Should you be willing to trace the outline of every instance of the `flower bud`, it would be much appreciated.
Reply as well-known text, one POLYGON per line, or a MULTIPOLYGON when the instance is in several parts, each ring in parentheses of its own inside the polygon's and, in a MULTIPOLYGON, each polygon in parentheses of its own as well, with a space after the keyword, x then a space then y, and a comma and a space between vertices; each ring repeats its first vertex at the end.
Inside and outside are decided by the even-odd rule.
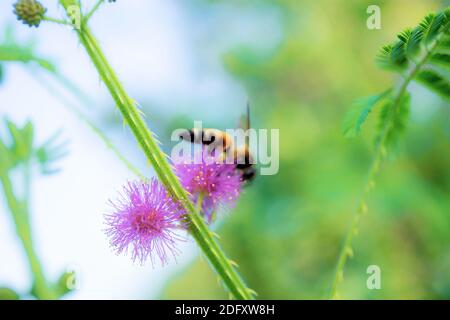
POLYGON ((33 26, 38 27, 41 21, 42 21, 47 10, 41 3, 35 0, 19 0, 13 5, 14 9, 14 13, 15 13, 19 21, 21 21, 25 24, 31 27, 33 26))

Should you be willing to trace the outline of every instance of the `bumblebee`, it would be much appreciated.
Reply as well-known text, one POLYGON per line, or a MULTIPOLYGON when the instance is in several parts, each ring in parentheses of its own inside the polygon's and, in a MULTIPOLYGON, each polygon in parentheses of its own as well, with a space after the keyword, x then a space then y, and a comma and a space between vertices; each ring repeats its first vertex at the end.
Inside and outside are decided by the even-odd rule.
MULTIPOLYGON (((188 142, 201 144, 207 146, 207 151, 212 152, 215 150, 219 150, 225 159, 232 157, 232 163, 236 165, 236 169, 244 182, 250 182, 255 178, 256 172, 252 155, 249 149, 249 139, 247 135, 245 138, 245 142, 243 146, 236 146, 232 137, 227 133, 218 129, 206 128, 202 129, 196 128, 192 128, 180 134, 180 139, 188 142)), ((249 105, 247 103, 247 113, 240 127, 245 130, 249 129, 250 127, 249 105)))

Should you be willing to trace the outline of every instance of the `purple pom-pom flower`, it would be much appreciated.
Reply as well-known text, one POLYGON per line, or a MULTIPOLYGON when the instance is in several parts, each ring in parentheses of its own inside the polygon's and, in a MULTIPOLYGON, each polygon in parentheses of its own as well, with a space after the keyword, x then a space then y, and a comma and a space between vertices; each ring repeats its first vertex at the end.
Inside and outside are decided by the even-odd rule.
POLYGON ((156 256, 160 258, 162 266, 166 264, 170 255, 175 257, 179 252, 176 246, 177 241, 184 239, 176 233, 178 229, 184 229, 185 225, 183 221, 184 211, 181 206, 170 197, 163 185, 159 183, 155 178, 149 182, 130 182, 123 188, 124 192, 116 202, 110 201, 114 209, 114 213, 106 215, 106 221, 107 227, 105 231, 109 239, 112 246, 117 254, 130 252, 133 261, 137 261, 142 265, 149 257, 153 266, 156 256))
POLYGON ((200 153, 194 155, 194 163, 186 163, 174 164, 175 171, 182 185, 191 195, 191 200, 196 204, 201 194, 202 198, 202 212, 208 222, 212 221, 214 212, 223 207, 229 208, 234 206, 240 194, 242 186, 242 181, 241 177, 236 171, 236 165, 224 163, 221 157, 212 155, 205 146, 200 153))

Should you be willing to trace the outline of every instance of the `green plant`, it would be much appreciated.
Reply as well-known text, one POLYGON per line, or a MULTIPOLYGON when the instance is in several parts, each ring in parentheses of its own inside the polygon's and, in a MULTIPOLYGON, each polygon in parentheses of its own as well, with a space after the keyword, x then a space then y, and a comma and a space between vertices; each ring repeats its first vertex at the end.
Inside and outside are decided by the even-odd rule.
POLYGON ((397 73, 400 77, 395 86, 380 94, 361 99, 356 102, 354 108, 350 110, 344 122, 343 133, 348 137, 356 136, 361 130, 363 124, 369 115, 377 105, 381 105, 375 141, 375 151, 369 168, 367 182, 357 210, 356 210, 339 256, 330 294, 330 298, 338 298, 337 286, 343 279, 344 270, 347 259, 353 256, 352 241, 358 230, 361 218, 368 210, 367 200, 371 191, 375 185, 375 180, 383 160, 390 149, 397 144, 407 126, 410 104, 409 84, 414 80, 422 84, 445 99, 450 100, 450 79, 448 71, 450 67, 450 6, 441 12, 427 15, 414 29, 408 29, 400 33, 397 41, 382 48, 377 58, 378 64, 383 68, 397 73))
MULTIPOLYGON (((88 118, 82 111, 62 94, 59 89, 46 79, 41 79, 39 71, 41 70, 49 74, 60 85, 64 88, 86 108, 92 105, 91 99, 74 83, 69 78, 62 74, 56 64, 52 59, 39 55, 36 51, 33 42, 29 43, 21 44, 16 40, 11 26, 8 26, 5 30, 4 41, 0 43, 0 60, 6 65, 12 63, 22 63, 40 85, 44 87, 51 94, 60 100, 63 106, 72 112, 94 132, 103 142, 127 167, 132 172, 138 177, 144 180, 144 176, 120 151, 96 125, 93 121, 88 118)), ((0 66, 0 82, 2 74, 1 64, 0 66)))
MULTIPOLYGON (((41 173, 46 175, 55 173, 59 170, 53 166, 54 162, 63 157, 66 153, 64 144, 54 144, 60 134, 57 133, 40 146, 36 146, 34 140, 34 129, 31 122, 27 122, 23 127, 19 127, 7 119, 5 122, 10 136, 0 137, 0 180, 11 215, 16 227, 16 232, 21 242, 26 255, 31 273, 33 277, 33 284, 30 293, 38 299, 54 299, 59 298, 70 291, 65 280, 72 275, 64 272, 56 283, 49 282, 46 278, 39 258, 34 248, 32 229, 30 225, 30 185, 36 166, 40 169, 41 173), (13 183, 11 177, 13 173, 21 176, 22 183, 21 188, 13 183)), ((0 298, 20 298, 19 294, 8 288, 0 288, 0 298)))

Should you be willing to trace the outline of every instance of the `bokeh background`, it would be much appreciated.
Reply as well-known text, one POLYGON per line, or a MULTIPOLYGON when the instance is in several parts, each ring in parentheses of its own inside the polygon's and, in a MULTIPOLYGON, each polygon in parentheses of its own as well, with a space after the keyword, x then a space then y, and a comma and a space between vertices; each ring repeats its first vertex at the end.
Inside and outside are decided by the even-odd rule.
MULTIPOLYGON (((251 102, 253 127, 280 129, 280 172, 273 176, 260 176, 242 195, 236 208, 223 214, 214 227, 226 252, 239 264, 239 270, 261 299, 307 299, 327 297, 341 244, 363 188, 373 149, 375 117, 369 118, 359 139, 345 139, 341 133, 342 119, 355 98, 383 91, 396 80, 393 75, 379 69, 374 62, 379 47, 394 40, 395 35, 404 28, 416 25, 424 15, 450 4, 446 0, 393 0, 389 1, 341 0, 250 0, 246 1, 166 0, 135 0, 106 5, 92 19, 92 27, 108 57, 132 97, 140 103, 150 126, 159 136, 166 151, 170 150, 170 133, 176 128, 193 126, 193 120, 201 120, 210 127, 233 128, 245 108, 247 97, 251 102), (381 30, 368 30, 366 9, 371 3, 381 6, 382 26, 381 30)), ((110 249, 103 231, 103 214, 109 211, 107 200, 114 197, 123 183, 135 177, 75 114, 64 107, 64 103, 48 85, 52 81, 33 66, 19 63, 2 63, 3 76, 0 86, 0 118, 7 117, 20 125, 31 118, 39 142, 61 128, 69 142, 69 155, 59 162, 60 172, 51 176, 35 175, 33 181, 32 223, 37 250, 49 279, 56 279, 64 270, 75 270, 79 278, 78 288, 66 298, 211 299, 228 297, 192 240, 182 244, 182 255, 167 267, 137 266, 127 256, 116 256, 110 249)), ((382 169, 354 245, 355 257, 348 262, 340 294, 351 299, 450 298, 450 109, 448 103, 416 84, 411 84, 412 108, 408 131, 402 143, 382 169), (380 266, 382 274, 382 290, 367 290, 367 267, 373 264, 380 266)), ((71 29, 45 22, 37 29, 31 29, 15 21, 11 8, 13 1, 2 0, 0 4, 0 30, 11 28, 18 43, 33 43, 36 52, 54 61, 62 73, 76 83, 89 98, 90 103, 83 103, 67 95, 127 156, 149 176, 154 175, 121 118, 71 29)), ((31 277, 3 196, 0 200, 0 284, 24 293, 30 290, 31 277)), ((52 1, 43 1, 52 16, 63 16, 63 11, 52 1)))

